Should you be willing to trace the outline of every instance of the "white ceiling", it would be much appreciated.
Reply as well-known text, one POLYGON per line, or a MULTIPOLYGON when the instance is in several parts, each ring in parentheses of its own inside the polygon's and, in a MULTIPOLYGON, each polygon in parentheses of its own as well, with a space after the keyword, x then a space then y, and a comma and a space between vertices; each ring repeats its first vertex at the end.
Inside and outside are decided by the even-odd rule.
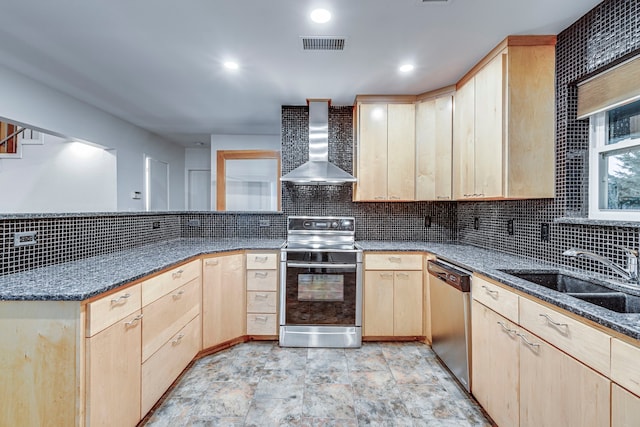
POLYGON ((454 83, 508 34, 557 34, 595 6, 601 0, 454 0, 425 3, 418 0, 23 0, 1 0, 2 21, 0 28, 0 63, 146 129, 187 145, 208 140, 210 134, 278 134, 280 130, 280 105, 304 105, 306 98, 331 98, 334 105, 351 105, 356 94, 417 94, 454 83), (341 52, 303 51, 300 36, 346 36, 346 49, 341 52), (316 6, 331 10, 333 18, 328 24, 315 24, 308 15, 316 6), (401 75, 397 66, 410 61, 417 67, 411 74, 401 75), (228 58, 240 62, 240 68, 233 73, 221 66, 228 58))

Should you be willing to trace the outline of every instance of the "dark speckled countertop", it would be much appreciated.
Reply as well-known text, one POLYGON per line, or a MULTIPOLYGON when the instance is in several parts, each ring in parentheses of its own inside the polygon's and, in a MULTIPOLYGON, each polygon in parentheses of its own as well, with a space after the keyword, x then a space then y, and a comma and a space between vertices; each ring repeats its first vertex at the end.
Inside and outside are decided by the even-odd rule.
MULTIPOLYGON (((66 263, 44 267, 0 277, 0 300, 70 300, 81 301, 145 276, 173 266, 198 255, 237 250, 278 250, 284 242, 280 239, 177 239, 66 263)), ((576 276, 591 279, 595 277, 561 269, 559 266, 530 259, 467 245, 413 241, 358 241, 358 245, 365 251, 416 251, 433 253, 439 258, 494 279, 516 289, 584 317, 604 326, 636 339, 640 339, 640 314, 625 314, 617 313, 509 275, 499 271, 503 269, 518 270, 545 270, 560 271, 576 276)), ((624 291, 640 295, 640 291, 624 291)))
MULTIPOLYGON (((477 273, 484 275, 525 293, 591 320, 599 324, 636 339, 640 339, 640 313, 629 314, 617 313, 601 307, 570 296, 524 280, 500 271, 504 269, 513 270, 545 270, 564 273, 589 280, 602 278, 593 275, 577 273, 557 265, 467 245, 424 242, 380 241, 359 241, 358 245, 364 250, 373 251, 422 251, 434 254, 439 258, 450 262, 477 273)), ((624 289, 612 282, 603 282, 606 286, 636 295, 640 295, 640 289, 636 290, 624 289)))

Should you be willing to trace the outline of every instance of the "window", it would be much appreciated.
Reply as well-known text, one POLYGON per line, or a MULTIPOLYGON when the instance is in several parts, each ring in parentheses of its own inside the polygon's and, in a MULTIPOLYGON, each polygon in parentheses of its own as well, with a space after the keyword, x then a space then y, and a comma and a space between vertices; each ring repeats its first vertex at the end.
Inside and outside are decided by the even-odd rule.
POLYGON ((590 116, 590 137, 589 218, 601 219, 640 221, 640 100, 596 113, 590 116))

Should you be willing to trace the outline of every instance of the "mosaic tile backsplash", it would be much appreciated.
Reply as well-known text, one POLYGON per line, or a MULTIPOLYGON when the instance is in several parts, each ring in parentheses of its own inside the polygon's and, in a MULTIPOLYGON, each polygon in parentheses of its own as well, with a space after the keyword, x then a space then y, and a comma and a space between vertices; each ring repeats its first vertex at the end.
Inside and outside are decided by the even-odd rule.
MULTIPOLYGON (((559 218, 585 218, 588 210, 587 190, 588 178, 588 122, 576 120, 577 102, 577 83, 640 52, 640 0, 606 0, 558 35, 556 60, 556 199, 539 200, 470 202, 353 203, 351 185, 322 187, 283 185, 282 214, 208 213, 199 212, 162 214, 50 216, 28 218, 0 219, 1 275, 45 265, 69 261, 178 237, 250 237, 285 238, 287 215, 350 215, 356 218, 358 240, 392 239, 396 240, 453 241, 558 263, 609 275, 607 268, 591 261, 570 259, 560 254, 571 246, 597 252, 624 266, 626 258, 618 246, 638 249, 640 245, 640 227, 557 222, 559 218), (17 248, 13 247, 13 233, 28 230, 38 231, 38 245, 17 248), (425 218, 429 218, 430 226, 425 226, 425 218), (511 221, 514 234, 508 232, 511 221)), ((283 106, 282 111, 282 170, 286 173, 308 160, 308 109, 304 106, 283 106)), ((329 159, 341 168, 352 172, 353 145, 352 106, 329 108, 329 159)))

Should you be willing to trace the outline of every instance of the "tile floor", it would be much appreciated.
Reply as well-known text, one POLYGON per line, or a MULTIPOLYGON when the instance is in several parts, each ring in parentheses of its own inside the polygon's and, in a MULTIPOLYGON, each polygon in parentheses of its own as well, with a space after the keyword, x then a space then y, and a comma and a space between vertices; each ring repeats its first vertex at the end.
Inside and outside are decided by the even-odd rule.
POLYGON ((451 377, 435 356, 429 346, 417 343, 366 343, 359 349, 308 349, 280 348, 275 342, 249 342, 198 360, 183 377, 164 402, 148 420, 146 427, 175 426, 435 426, 442 427, 491 426, 481 409, 451 377))

